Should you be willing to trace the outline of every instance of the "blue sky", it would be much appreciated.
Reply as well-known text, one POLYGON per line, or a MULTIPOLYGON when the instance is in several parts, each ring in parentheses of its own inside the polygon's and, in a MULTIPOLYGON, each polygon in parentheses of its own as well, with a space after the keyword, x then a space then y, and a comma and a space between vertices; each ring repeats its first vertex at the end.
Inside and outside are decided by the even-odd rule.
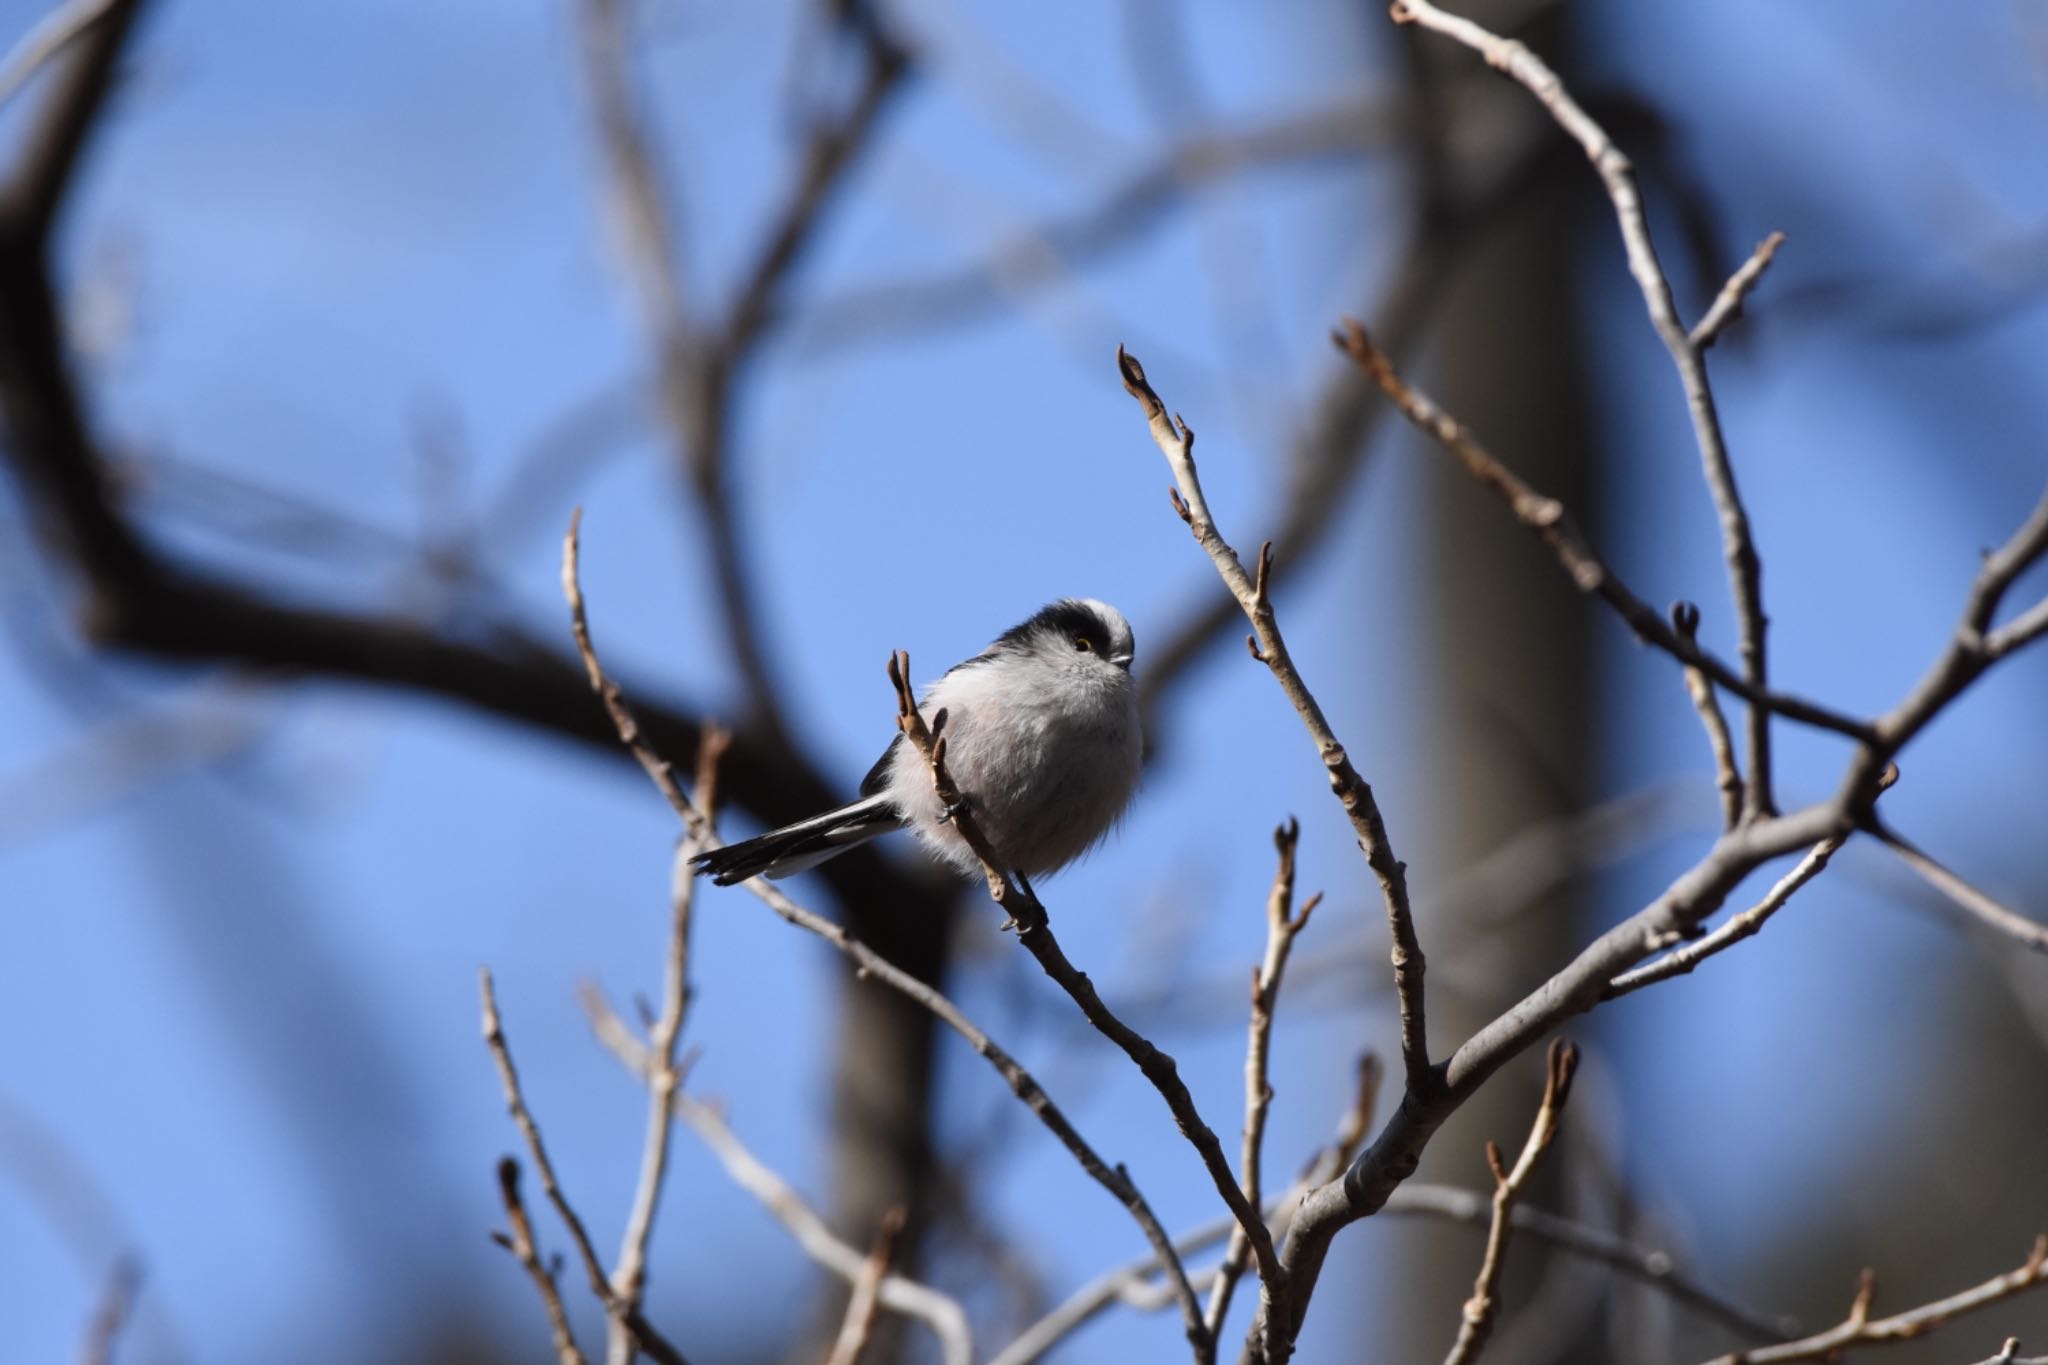
MULTIPOLYGON (((590 1041, 572 992, 587 977, 623 998, 657 989, 672 822, 637 773, 603 756, 430 701, 320 683, 243 690, 204 671, 87 662, 61 625, 69 585, 34 560, 11 490, 5 584, 13 647, 0 652, 0 1129, 10 1150, 60 1150, 119 1219, 84 1250, 136 1249, 149 1282, 134 1360, 376 1359, 451 1301, 542 1330, 524 1281, 482 1234, 498 1222, 490 1163, 514 1145, 476 1029, 475 968, 496 970, 508 1029, 566 1181, 606 1247, 623 1221, 641 1132, 636 1088, 590 1041), (93 743, 122 717, 192 709, 242 725, 217 759, 81 796, 93 743)), ((591 474, 483 521, 562 413, 639 375, 646 353, 611 257, 567 6, 452 0, 325 7, 165 0, 146 19, 135 69, 64 226, 69 278, 132 278, 132 326, 88 380, 105 444, 283 493, 369 528, 338 550, 292 533, 263 548, 194 516, 191 474, 143 489, 139 509, 180 550, 321 601, 433 610, 417 547, 467 514, 489 573, 537 636, 567 643, 554 575, 569 503, 585 504, 585 581, 600 646, 622 677, 712 711, 733 705, 692 513, 651 426, 589 451, 591 474)), ((801 737, 849 790, 891 732, 881 659, 904 646, 927 678, 1054 595, 1103 596, 1131 616, 1143 652, 1215 580, 1163 503, 1166 474, 1110 362, 1121 339, 1198 429, 1211 504, 1242 544, 1269 518, 1285 434, 1333 365, 1326 326, 1367 297, 1402 185, 1386 163, 1357 159, 1235 181, 1078 278, 961 327, 815 354, 772 342, 742 395, 737 492, 772 654, 801 737)), ((1899 697, 1950 630, 1979 550, 2004 538, 2041 491, 2048 313, 2036 305, 1933 341, 1899 336, 1854 310, 1773 317, 1772 300, 1833 279, 1997 290, 1974 261, 2048 215, 2045 35, 2018 5, 1581 6, 1596 81, 1653 93, 1738 253, 1773 227, 1791 240, 1714 373, 1761 547, 1782 685, 1857 710, 1899 697)), ((1802 1199, 1832 1200, 1843 1135, 1910 1129, 1914 1097, 1891 1078, 1945 1065, 1939 1018, 1986 970, 1958 936, 1903 904, 1879 861, 1851 857, 1757 941, 1687 981, 1616 1007, 1593 1031, 1634 1175, 1721 1283, 1802 1199)), ((932 55, 797 281, 798 300, 976 259, 1003 232, 1088 203, 1159 145, 1117 7, 917 5, 899 19, 932 55), (1018 89, 1047 91, 1087 137, 1013 127, 1018 89)), ((1379 941, 1370 888, 1308 744, 1264 672, 1221 649, 1163 717, 1177 742, 1113 846, 1044 889, 1069 952, 1117 999, 1177 959, 1188 980, 1235 979, 1258 957, 1271 825, 1303 818, 1303 886, 1330 892, 1304 950, 1379 941)), ((1297 658, 1384 800, 1397 843, 1423 819, 1433 773, 1414 718, 1437 681, 1407 673, 1417 462, 1439 456, 1385 425, 1335 534, 1280 602, 1297 658)), ((740 1136, 803 1188, 821 1195, 835 962, 737 891, 708 896, 698 920, 695 1088, 725 1098, 740 1136)), ((646 65, 689 226, 682 249, 694 298, 719 301, 787 170, 788 7, 664 9, 646 65)), ((1585 313, 1619 459, 1601 511, 1604 549, 1647 598, 1708 603, 1708 638, 1728 646, 1719 553, 1678 395, 1603 220, 1588 225, 1585 313)), ((2048 797, 2048 656, 2005 667, 1907 756, 1895 820, 1989 888, 2042 904, 2037 814, 2048 797)), ((960 998, 1018 1049, 1176 1227, 1208 1217, 1214 1196, 1154 1095, 1020 998, 1048 992, 990 920, 968 937, 960 998)), ((1408 35, 1332 2, 1293 0, 1249 13, 1211 2, 1186 7, 1187 67, 1218 124, 1300 110, 1372 88, 1408 35)), ((715 1361, 725 1304, 798 1302, 813 1274, 784 1236, 686 1140, 653 1252, 656 1316, 715 1361)), ((1618 705, 1599 790, 1684 779, 1692 822, 1599 882, 1593 915, 1618 919, 1699 848, 1713 809, 1702 744, 1673 670, 1603 618, 1595 633, 1618 705)), ((1022 1131, 982 1189, 996 1223, 1036 1250, 1055 1293, 1142 1247, 1127 1218, 1056 1149, 1022 1131)), ((67 1354, 97 1286, 23 1177, 0 1175, 0 1359, 67 1354)), ((1355 1051, 1391 1044, 1391 1011, 1378 1000, 1281 1016, 1273 1172, 1325 1137, 1355 1051)), ((1168 1040, 1218 1130, 1235 1133, 1242 1041, 1234 993, 1218 1023, 1168 1040)), ((947 1045, 942 1132, 966 1134, 1011 1100, 970 1054, 947 1045)), ((1175 1359, 1171 1322, 1122 1316, 1082 1340, 1072 1359, 1175 1359)), ((1787 739, 1780 783, 1789 798, 1826 792, 1841 755, 1827 740, 1787 739)), ((1399 1228, 1346 1237, 1331 1275, 1398 1249, 1399 1228)), ((1339 1304, 1303 1357, 1342 1359, 1339 1304)), ((0 0, 8 41, 42 6, 0 0)))

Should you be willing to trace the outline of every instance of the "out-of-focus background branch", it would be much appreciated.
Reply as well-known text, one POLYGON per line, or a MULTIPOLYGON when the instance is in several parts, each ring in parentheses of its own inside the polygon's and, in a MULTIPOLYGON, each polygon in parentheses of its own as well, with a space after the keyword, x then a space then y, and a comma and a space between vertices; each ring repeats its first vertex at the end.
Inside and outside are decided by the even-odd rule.
MULTIPOLYGON (((1044 889, 1065 946, 1119 1013, 1163 1044, 1227 1145, 1243 1103, 1244 973, 1261 959, 1273 823, 1300 816, 1299 885, 1328 893, 1274 1012, 1266 1189, 1321 1150, 1361 1049, 1397 1056, 1380 912, 1312 755, 1238 640, 1241 619, 1173 518, 1107 361, 1124 341, 1202 425, 1204 479, 1243 549, 1271 537, 1290 645, 1380 799, 1413 883, 1436 1036, 1454 1043, 1636 905, 1720 826, 1711 770, 1676 669, 1631 643, 1435 452, 1421 454, 1324 336, 1347 311, 1523 477, 1563 499, 1641 593, 1702 603, 1701 641, 1733 658, 1735 633, 1681 403, 1580 152, 1496 73, 1336 0, 1257 9, 1153 0, 985 12, 943 3, 268 4, 0 3, 0 516, 0 902, 10 920, 0 984, 4 1357, 61 1359, 105 1329, 115 1359, 523 1360, 546 1350, 530 1287, 480 1235, 503 1220, 489 1165, 511 1140, 473 1040, 473 968, 489 960, 518 1014, 522 1077, 595 1241, 610 1246, 631 1209, 645 1097, 591 1046, 573 1000, 583 976, 625 1000, 660 993, 671 822, 621 756, 558 624, 553 544, 571 502, 588 505, 591 610, 651 741, 686 771, 707 714, 736 731, 722 774, 735 834, 843 799, 890 734, 884 653, 953 660, 1055 594, 1108 597, 1134 620, 1154 758, 1139 805, 1112 847, 1044 889)), ((1634 159, 1688 319, 1769 229, 1787 245, 1712 357, 1718 399, 1767 572, 1774 685, 1865 714, 1905 693, 1976 567, 2039 495, 2048 337, 2043 30, 2023 6, 1823 12, 1502 1, 1467 12, 1534 45, 1634 159)), ((1918 880, 1865 840, 1745 945, 1594 1016, 1570 1120, 1524 1197, 1632 1246, 1668 1249, 1707 1290, 1824 1329, 1863 1264, 1902 1307, 2006 1271, 2048 1204, 2032 1137, 2048 1120, 2040 960, 1956 924, 1918 880)), ((693 1088, 721 1097, 755 1153, 856 1249, 904 1206, 891 1271, 958 1300, 991 1350, 1097 1274, 1144 1252, 1136 1228, 931 1019, 731 893, 696 905, 693 1088)), ((1086 1032, 979 903, 888 846, 843 857, 797 888, 914 976, 943 983, 1138 1180, 1171 1231, 1208 1222, 1215 1192, 1157 1104, 1086 1032)), ((701 1149, 678 1148, 648 1254, 647 1317, 695 1361, 822 1357, 845 1298, 701 1149)), ((2018 657, 1922 740, 1883 813, 1971 885, 2042 919, 2048 664, 2018 657)), ((1470 1230, 1385 1218, 1337 1240, 1301 1359, 1438 1356, 1478 1263, 1470 1230)), ((1516 1237, 1487 1360, 1691 1360, 1741 1340, 1632 1280, 1516 1237)), ((1482 1142, 1525 1126, 1536 1075, 1508 1072, 1438 1135, 1423 1175, 1483 1188, 1482 1142)), ((1065 1341, 1060 1359, 1182 1359, 1173 1318, 1111 1310, 1065 1341)), ((1774 757, 1781 805, 1826 794, 1839 743, 1787 731, 1774 757)), ((2048 1338, 2041 1305, 2017 1300, 1972 1321, 1976 1341, 2048 1338)), ((885 1310, 864 1359, 931 1349, 885 1310)), ((1929 1362, 1974 1349, 1905 1344, 1886 1358, 1929 1362)), ((571 1293, 575 1329, 600 1340, 599 1310, 571 1293)))

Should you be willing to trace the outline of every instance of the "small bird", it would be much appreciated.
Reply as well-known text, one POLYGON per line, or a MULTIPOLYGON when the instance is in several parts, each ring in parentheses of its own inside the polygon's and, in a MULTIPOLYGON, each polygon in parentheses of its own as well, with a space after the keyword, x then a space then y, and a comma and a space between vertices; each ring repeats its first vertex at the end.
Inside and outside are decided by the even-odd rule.
MULTIPOLYGON (((1005 870, 1033 877, 1054 872, 1087 852, 1114 826, 1134 795, 1140 771, 1141 735, 1131 668, 1135 646, 1130 626, 1115 608, 1094 599, 1055 600, 995 640, 985 651, 953 667, 926 691, 918 706, 926 721, 945 710, 946 766, 977 826, 999 855, 1005 870)), ((935 855, 969 876, 981 868, 937 796, 925 758, 899 734, 862 781, 860 801, 695 857, 692 865, 724 886, 759 875, 786 878, 882 834, 907 827, 935 855)))

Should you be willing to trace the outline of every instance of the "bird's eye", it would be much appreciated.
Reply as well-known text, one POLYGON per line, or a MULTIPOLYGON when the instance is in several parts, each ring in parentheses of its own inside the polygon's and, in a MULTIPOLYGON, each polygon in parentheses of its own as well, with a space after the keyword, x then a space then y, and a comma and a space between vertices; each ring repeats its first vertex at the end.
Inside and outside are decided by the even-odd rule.
POLYGON ((1078 636, 1073 639, 1074 647, 1084 653, 1093 651, 1093 646, 1089 639, 1083 636, 1078 636))

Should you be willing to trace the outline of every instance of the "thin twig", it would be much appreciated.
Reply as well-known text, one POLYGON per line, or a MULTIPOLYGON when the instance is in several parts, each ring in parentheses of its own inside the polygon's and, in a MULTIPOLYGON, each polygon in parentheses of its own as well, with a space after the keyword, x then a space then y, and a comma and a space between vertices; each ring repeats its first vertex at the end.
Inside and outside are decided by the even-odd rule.
POLYGON ((516 1158, 505 1156, 498 1162, 497 1175, 510 1233, 491 1232, 492 1239, 514 1256, 534 1284, 548 1318, 552 1340, 559 1365, 586 1365, 586 1359, 574 1339, 554 1274, 538 1253, 530 1219, 519 1191, 520 1168, 516 1158))
MULTIPOLYGON (((1160 1296, 1152 1282, 1161 1272, 1162 1260, 1155 1254, 1103 1273, 1080 1288, 1048 1314, 1030 1326, 1000 1352, 989 1365, 1029 1365, 1107 1308, 1120 1301, 1147 1309, 1165 1308, 1172 1299, 1160 1296)), ((1332 1177, 1353 1158, 1369 1127, 1382 1072, 1377 1058, 1368 1052, 1358 1060, 1356 1085, 1333 1139, 1314 1156, 1290 1188, 1262 1209, 1277 1244, 1284 1237, 1287 1222, 1304 1191, 1332 1177)), ((1184 1258, 1230 1237, 1234 1245, 1243 1228, 1233 1213, 1221 1217, 1173 1242, 1177 1255, 1184 1258)))
MULTIPOLYGON (((1679 318, 1668 279, 1657 257, 1631 163, 1601 126, 1573 100, 1554 71, 1523 43, 1495 35, 1472 21, 1447 13, 1425 0, 1395 0, 1391 10, 1395 23, 1416 23, 1474 49, 1490 65, 1523 85, 1581 147, 1606 188, 1617 217, 1631 273, 1640 290, 1653 327, 1669 354, 1685 394, 1708 488, 1717 511, 1731 593, 1735 607, 1744 680, 1756 695, 1768 691, 1760 562, 1732 468, 1702 351, 1679 318)), ((1752 702, 1749 711, 1745 817, 1753 819, 1774 813, 1768 709, 1752 702)))
POLYGON ((1497 1144, 1487 1142, 1486 1158, 1496 1180, 1491 1219, 1485 1250, 1472 1297, 1463 1306, 1458 1336, 1446 1358, 1446 1365, 1468 1365, 1478 1357, 1492 1331, 1497 1312, 1499 1286, 1513 1211, 1526 1183, 1554 1139, 1579 1058, 1575 1045, 1555 1039, 1548 1050, 1546 1080, 1538 1112, 1513 1169, 1504 1168, 1497 1144))
POLYGON ((660 412, 701 510, 721 615, 731 655, 759 712, 758 721, 780 745, 791 744, 777 684, 758 630, 761 619, 738 516, 731 505, 732 412, 738 379, 789 276, 817 235, 834 193, 879 126, 879 116, 908 69, 908 54, 863 6, 847 6, 834 19, 861 51, 862 84, 844 111, 811 130, 781 203, 756 238, 763 246, 733 290, 731 311, 714 327, 697 326, 689 313, 676 239, 675 194, 665 177, 630 77, 630 51, 619 0, 583 0, 583 51, 614 192, 626 230, 626 265, 648 318, 660 412))
POLYGON ((1751 873, 1770 861, 1866 823, 1893 757, 1991 666, 1983 645, 2000 600, 2017 576, 2048 552, 2048 496, 2023 525, 1984 561, 1968 595, 1961 622, 1941 655, 1902 701, 1870 727, 1871 734, 1850 758, 1835 796, 1789 814, 1752 821, 1722 835, 1704 856, 1677 876, 1649 903, 1582 949, 1571 962, 1460 1044, 1443 1066, 1444 1089, 1430 1095, 1406 1094, 1379 1135, 1341 1175, 1309 1192, 1293 1224, 1287 1250, 1288 1283, 1283 1300, 1262 1308, 1250 1338, 1262 1360, 1283 1360, 1291 1353, 1332 1240, 1339 1230, 1378 1211, 1411 1174, 1436 1130, 1503 1065, 1568 1020, 1597 1006, 1609 985, 1657 948, 1691 935, 1751 873))
MULTIPOLYGON (((875 1260, 838 1239, 793 1188, 742 1144, 718 1111, 679 1092, 671 1096, 671 1109, 706 1143, 734 1183, 756 1197, 794 1236, 806 1255, 856 1288, 855 1302, 875 1260)), ((938 1336, 945 1365, 969 1365, 974 1350, 968 1317, 957 1301, 942 1292, 887 1271, 885 1255, 880 1268, 873 1271, 872 1298, 879 1305, 923 1321, 938 1336)), ((593 986, 579 993, 595 1036, 615 1057, 645 1081, 651 1074, 655 1056, 593 986)), ((900 1225, 888 1234, 890 1246, 900 1225)))
POLYGON ((567 1228, 595 1295, 609 1308, 614 1299, 608 1279, 582 1221, 561 1189, 537 1124, 525 1101, 496 1002, 493 977, 487 966, 479 971, 483 1037, 497 1069, 509 1113, 527 1146, 545 1194, 567 1228))
POLYGON ((1997 1354, 1980 1362, 1975 1365, 2048 1365, 2048 1357, 2020 1357, 2018 1353, 2021 1345, 2019 1337, 2008 1337, 1997 1354))
POLYGON ((841 1326, 825 1365, 857 1365, 870 1340, 881 1303, 880 1288, 888 1272, 896 1240, 903 1228, 906 1212, 902 1206, 895 1206, 885 1216, 861 1274, 855 1282, 841 1326))
POLYGON ((2048 926, 2014 911, 1966 880, 1875 817, 1866 829, 1892 851, 1907 867, 1975 921, 2034 952, 2048 952, 2048 926))
MULTIPOLYGON (((1679 1270, 1668 1253, 1640 1248, 1615 1235, 1518 1203, 1510 1212, 1514 1230, 1574 1257, 1599 1264, 1665 1295, 1742 1336, 1757 1339, 1782 1339, 1795 1329, 1790 1319, 1767 1317, 1718 1296, 1679 1270)), ((1148 1256, 1111 1270, 1088 1282, 1002 1349, 989 1365, 1030 1365, 1101 1313, 1119 1304, 1148 1312, 1170 1307, 1172 1297, 1158 1285, 1159 1261, 1148 1256)), ((1311 1161, 1291 1187, 1264 1207, 1281 1241, 1303 1193, 1344 1170, 1363 1141, 1371 1116, 1379 1068, 1369 1055, 1361 1063, 1356 1097, 1343 1119, 1338 1136, 1311 1161)), ((1434 1218, 1484 1229, 1492 1223, 1492 1199, 1479 1191, 1412 1181, 1393 1192, 1383 1211, 1386 1215, 1434 1218)), ((1176 1250, 1185 1259, 1229 1237, 1239 1225, 1226 1215, 1175 1239, 1176 1250)))
POLYGON ((2048 1282, 2048 1234, 2037 1238, 2022 1266, 1957 1294, 1890 1317, 1873 1320, 1869 1315, 1875 1291, 1875 1274, 1865 1269, 1847 1319, 1832 1329, 1797 1341, 1730 1354, 1719 1358, 1714 1365, 1781 1365, 1785 1362, 1832 1359, 1851 1344, 1883 1344, 1916 1338, 1966 1313, 2000 1301, 2048 1282))
MULTIPOLYGON (((1568 1255, 1607 1267, 1625 1278, 1647 1286, 1737 1334, 1756 1339, 1782 1339, 1796 1330, 1796 1319, 1783 1315, 1771 1316, 1744 1307, 1714 1293, 1678 1269, 1667 1251, 1644 1249, 1615 1234, 1578 1223, 1552 1213, 1517 1203, 1511 1211, 1511 1226, 1517 1235, 1530 1237, 1568 1255)), ((1411 1181, 1392 1193, 1382 1211, 1383 1216, 1426 1216, 1488 1229, 1492 1220, 1492 1199, 1479 1191, 1411 1181)))
POLYGON ((1873 737, 1873 725, 1797 697, 1761 690, 1723 661, 1673 629, 1650 605, 1626 586, 1592 549, 1561 503, 1529 486, 1486 450, 1471 432, 1424 394, 1408 385, 1361 325, 1347 318, 1332 339, 1359 364, 1413 424, 1437 441, 1509 508, 1518 521, 1549 546, 1578 591, 1598 595, 1614 609, 1639 639, 1708 674, 1716 682, 1753 705, 1812 726, 1866 741, 1873 737))
MULTIPOLYGON (((1192 1324, 1199 1330, 1201 1312, 1163 1226, 1123 1165, 1106 1163, 1065 1116, 1031 1074, 941 992, 876 953, 839 924, 798 905, 764 879, 754 877, 743 885, 782 919, 820 937, 848 958, 861 977, 881 982, 923 1008, 966 1040, 1002 1077, 1012 1091, 1078 1160, 1084 1170, 1126 1207, 1155 1251, 1174 1264, 1192 1324)), ((622 743, 632 753, 686 827, 711 848, 716 843, 705 816, 697 811, 674 778, 672 768, 646 743, 622 694, 603 668, 590 639, 578 573, 578 518, 573 516, 564 543, 562 586, 571 611, 572 633, 592 687, 604 701, 622 743)))
MULTIPOLYGON (((1164 1099, 1183 1136, 1192 1144, 1230 1211, 1247 1234, 1263 1283, 1277 1284, 1279 1261, 1263 1219, 1234 1179, 1218 1139, 1199 1112, 1171 1056, 1123 1022, 1101 999, 1090 979, 1069 961, 1051 929, 1047 912, 1026 880, 1003 867, 947 769, 943 710, 929 724, 919 711, 911 685, 908 654, 897 650, 887 668, 897 695, 899 729, 927 762, 937 797, 950 814, 954 827, 982 863, 992 899, 1008 913, 1022 943, 1049 976, 1077 1003, 1088 1022, 1122 1049, 1164 1099)), ((1188 1338, 1199 1360, 1211 1358, 1216 1343, 1204 1324, 1202 1311, 1183 1275, 1175 1288, 1187 1290, 1183 1304, 1188 1338)))
MULTIPOLYGON (((1273 1093, 1269 1080, 1269 1052, 1274 1013, 1288 957, 1294 941, 1323 897, 1318 893, 1305 900, 1298 915, 1294 913, 1295 855, 1300 833, 1299 822, 1291 818, 1273 831, 1278 863, 1266 906, 1267 940, 1263 960, 1252 976, 1250 1017, 1245 1072, 1245 1120, 1240 1161, 1241 1184, 1248 1205, 1262 1208, 1261 1159, 1264 1134, 1273 1093)), ((1204 1322, 1212 1336, 1218 1334, 1228 1314, 1231 1297, 1247 1263, 1250 1246, 1241 1226, 1234 1232, 1212 1288, 1204 1322)))
POLYGON ((1746 297, 1760 281, 1786 237, 1782 231, 1772 231, 1755 249, 1751 255, 1728 280, 1707 311, 1687 336, 1695 350, 1704 351, 1712 346, 1722 332, 1740 315, 1746 297))
POLYGON ((1999 658, 2048 634, 2048 598, 2044 598, 2005 626, 1993 632, 1984 640, 1984 651, 1993 659, 1999 658))
MULTIPOLYGON (((525 1101, 495 999, 493 976, 487 967, 479 970, 483 1036, 499 1075, 509 1113, 526 1144, 545 1193, 570 1234, 591 1289, 608 1314, 631 1332, 640 1350, 666 1365, 686 1365, 680 1352, 646 1322, 637 1309, 621 1302, 614 1292, 585 1227, 561 1189, 538 1127, 525 1101)), ((501 1187, 507 1179, 502 1162, 500 1170, 501 1187)), ((516 1168, 512 1188, 516 1194, 516 1168)))
MULTIPOLYGON (((1727 722, 1712 682, 1697 664, 1685 664, 1683 674, 1687 690, 1707 734, 1715 769, 1717 790, 1721 798, 1724 830, 1733 830, 1742 818, 1744 788, 1727 722)), ((1687 601, 1674 604, 1671 613, 1672 625, 1679 638, 1696 651, 1700 613, 1697 606, 1687 601)))
MULTIPOLYGON (((734 1182, 756 1198, 790 1233, 811 1259, 850 1285, 856 1285, 867 1272, 871 1256, 836 1237, 816 1211, 774 1171, 743 1145, 717 1110, 684 1094, 676 1098, 677 1115, 708 1147, 734 1182)), ((965 1309, 950 1295, 895 1273, 884 1273, 874 1291, 881 1306, 923 1322, 937 1336, 945 1365, 969 1365, 973 1356, 972 1332, 965 1309)))
MULTIPOLYGON (((641 1169, 610 1284, 626 1314, 641 1310, 646 1285, 648 1248, 667 1170, 673 1119, 673 1098, 680 1088, 683 1072, 677 1061, 677 1046, 692 993, 688 979, 689 946, 696 881, 688 862, 701 849, 701 840, 686 833, 677 846, 671 879, 671 924, 666 956, 661 1010, 650 1033, 649 1061, 642 1075, 650 1091, 641 1169)), ((698 755, 694 805, 708 815, 716 807, 718 766, 730 739, 725 732, 707 722, 698 755)), ((634 1343, 621 1314, 614 1317, 607 1344, 607 1365, 631 1365, 634 1343)))
POLYGON ((1620 975, 1605 990, 1603 999, 1616 999, 1648 986, 1692 972, 1700 962, 1759 932, 1765 922, 1787 903, 1796 892, 1823 870, 1848 837, 1837 833, 1820 841, 1753 906, 1735 915, 1711 933, 1678 947, 1664 956, 1620 975))
POLYGON ((1253 655, 1269 668, 1308 730, 1380 888, 1388 919, 1401 1029, 1401 1050, 1406 1081, 1411 1090, 1427 1090, 1431 1084, 1424 992, 1425 960, 1414 925, 1404 865, 1395 855, 1372 788, 1357 771, 1290 657, 1268 594, 1272 545, 1261 546, 1256 577, 1249 573, 1213 522, 1193 460, 1194 433, 1184 420, 1170 413, 1147 380, 1139 362, 1119 347, 1117 359, 1124 386, 1144 411, 1151 434, 1174 474, 1171 502, 1208 556, 1253 627, 1253 655))

